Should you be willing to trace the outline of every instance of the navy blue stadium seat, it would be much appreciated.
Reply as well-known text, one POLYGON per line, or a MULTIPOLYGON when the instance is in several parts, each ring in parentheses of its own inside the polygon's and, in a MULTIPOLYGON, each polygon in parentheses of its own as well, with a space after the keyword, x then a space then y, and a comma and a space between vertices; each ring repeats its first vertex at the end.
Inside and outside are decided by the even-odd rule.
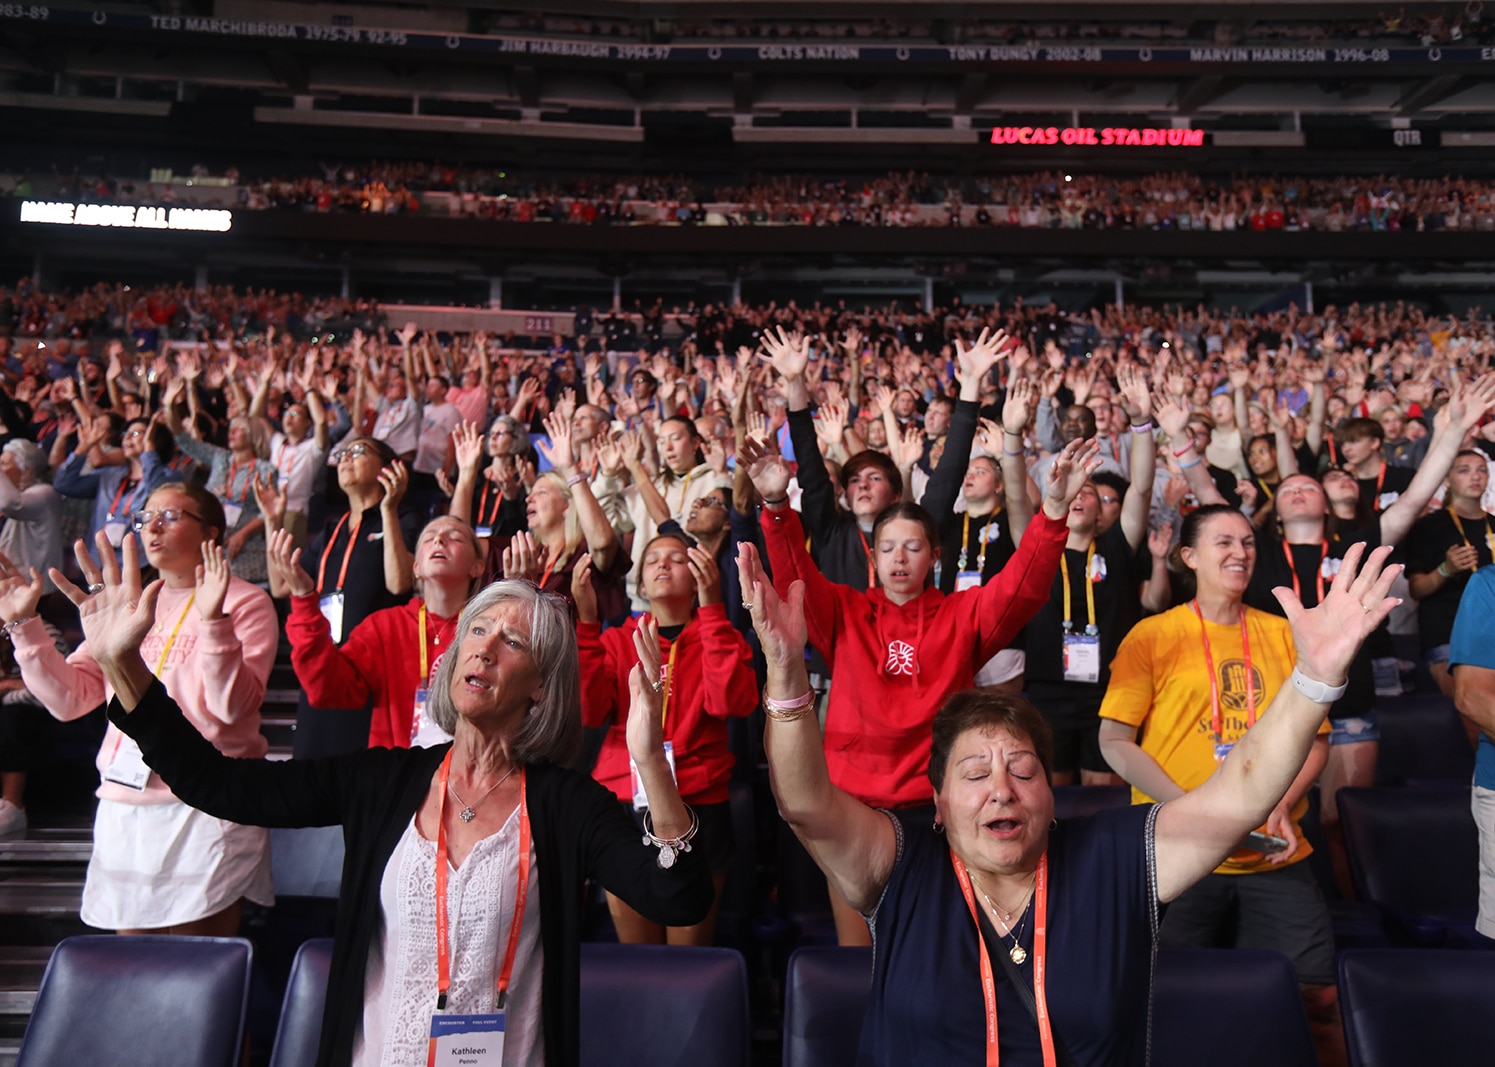
POLYGON ((285 995, 268 1067, 313 1067, 316 1060, 324 1011, 333 942, 329 937, 305 941, 295 957, 285 995))
POLYGON ((873 962, 872 949, 813 946, 797 949, 789 959, 785 982, 782 1067, 850 1067, 854 1064, 869 996, 873 962))
POLYGON ((1123 807, 1130 804, 1130 787, 1125 785, 1117 786, 1095 786, 1072 785, 1053 787, 1054 805, 1054 817, 1061 820, 1084 817, 1112 807, 1123 807))
POLYGON ((1339 999, 1351 1067, 1420 1067, 1424 1065, 1469 1065, 1491 1062, 1493 1056, 1490 1020, 1495 1011, 1495 953, 1420 949, 1366 949, 1343 952, 1339 958, 1339 999))
POLYGON ((1224 949, 1160 949, 1155 976, 1152 1042, 1152 1067, 1196 1067, 1206 1061, 1213 1067, 1252 1067, 1269 1063, 1275 1067, 1316 1067, 1318 1062, 1293 966, 1286 956, 1272 951, 1224 949))
POLYGON ((1357 896, 1378 906, 1394 941, 1429 947, 1480 943, 1473 929, 1478 897, 1478 837, 1470 809, 1469 785, 1402 789, 1341 789, 1337 801, 1357 896))
POLYGON ((717 1067, 747 1067, 750 1053, 750 1030, 746 966, 741 954, 731 949, 603 944, 582 944, 580 960, 580 1067, 653 1067, 662 1063, 717 1067))
POLYGON ((127 1063, 134 1067, 237 1067, 241 1053, 252 953, 250 942, 236 938, 89 935, 67 938, 57 945, 48 964, 16 1063, 18 1067, 60 1067, 64 1065, 127 1063))
POLYGON ((1381 739, 1377 752, 1375 785, 1396 786, 1421 781, 1469 782, 1472 776, 1474 756, 1463 722, 1451 699, 1433 691, 1379 701, 1376 710, 1381 739))

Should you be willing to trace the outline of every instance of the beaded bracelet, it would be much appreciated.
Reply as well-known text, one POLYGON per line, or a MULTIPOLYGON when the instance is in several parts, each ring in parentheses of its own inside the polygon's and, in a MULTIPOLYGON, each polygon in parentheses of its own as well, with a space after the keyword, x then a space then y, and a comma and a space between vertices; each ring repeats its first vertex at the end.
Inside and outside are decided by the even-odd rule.
POLYGON ((812 688, 799 697, 786 701, 777 701, 765 696, 763 702, 765 713, 769 718, 782 722, 792 722, 804 717, 813 709, 815 693, 812 688))
POLYGON ((660 838, 654 834, 649 810, 645 809, 643 817, 644 836, 643 843, 646 847, 658 847, 659 851, 656 862, 661 869, 672 868, 679 853, 691 851, 690 841, 695 835, 699 826, 699 819, 694 809, 686 806, 691 818, 690 826, 685 833, 675 838, 660 838))
POLYGON ((14 631, 39 616, 32 615, 24 618, 20 618, 0 626, 0 632, 2 632, 14 642, 14 631))

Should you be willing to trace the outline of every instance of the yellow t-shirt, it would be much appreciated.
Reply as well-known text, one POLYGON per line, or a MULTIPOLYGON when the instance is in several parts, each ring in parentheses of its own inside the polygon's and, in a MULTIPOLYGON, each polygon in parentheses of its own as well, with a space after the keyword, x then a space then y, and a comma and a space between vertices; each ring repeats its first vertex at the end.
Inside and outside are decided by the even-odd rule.
MULTIPOLYGON (((1100 716, 1141 728, 1138 743, 1184 790, 1193 790, 1210 778, 1217 768, 1210 682, 1199 618, 1187 603, 1138 623, 1123 640, 1114 661, 1100 716)), ((1246 608, 1256 713, 1259 717, 1292 673, 1296 657, 1289 623, 1278 616, 1246 608)), ((1221 741, 1228 744, 1238 741, 1248 728, 1246 666, 1240 626, 1205 623, 1219 688, 1221 711, 1221 741)), ((1230 857, 1217 869, 1219 873, 1236 874, 1271 869, 1264 857, 1243 862, 1230 857)), ((1291 863, 1305 859, 1312 851, 1298 827, 1307 805, 1302 799, 1290 813, 1300 843, 1291 863)), ((1153 803, 1153 799, 1133 787, 1132 803, 1153 803)), ((1319 734, 1329 733, 1327 721, 1319 734)))

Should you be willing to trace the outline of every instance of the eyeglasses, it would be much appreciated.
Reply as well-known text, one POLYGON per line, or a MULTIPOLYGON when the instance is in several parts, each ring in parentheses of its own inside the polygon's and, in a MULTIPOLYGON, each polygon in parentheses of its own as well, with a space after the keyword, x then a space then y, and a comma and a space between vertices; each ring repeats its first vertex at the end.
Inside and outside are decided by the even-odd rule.
POLYGON ((146 435, 146 431, 139 429, 128 430, 123 436, 125 439, 144 438, 146 435))
POLYGON ((695 510, 699 508, 719 508, 724 509, 728 506, 716 498, 707 496, 699 498, 694 501, 691 506, 691 510, 695 510))
POLYGON ((367 445, 359 443, 335 450, 330 457, 334 464, 339 463, 345 458, 358 458, 370 453, 372 449, 367 445))
POLYGON ((158 510, 143 510, 136 513, 133 518, 133 526, 136 531, 141 531, 152 525, 158 520, 164 525, 174 525, 184 517, 192 519, 200 523, 206 522, 199 515, 183 509, 171 508, 166 508, 158 510))
POLYGON ((1098 497, 1099 502, 1104 505, 1114 505, 1120 503, 1120 498, 1113 496, 1106 496, 1102 495, 1098 497))

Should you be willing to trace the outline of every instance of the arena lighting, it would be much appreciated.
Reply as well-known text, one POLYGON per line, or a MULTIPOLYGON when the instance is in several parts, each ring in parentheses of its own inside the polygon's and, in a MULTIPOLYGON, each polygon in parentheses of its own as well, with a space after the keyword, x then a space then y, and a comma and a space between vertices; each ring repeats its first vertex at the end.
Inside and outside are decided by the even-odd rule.
POLYGON ((998 145, 1047 145, 1129 147, 1203 147, 1206 131, 1185 129, 1112 127, 1101 128, 1087 127, 1035 127, 997 126, 992 130, 991 143, 998 145))
POLYGON ((21 202, 20 222, 79 226, 187 231, 226 232, 232 227, 232 212, 228 210, 181 207, 158 207, 109 204, 28 201, 21 202))

